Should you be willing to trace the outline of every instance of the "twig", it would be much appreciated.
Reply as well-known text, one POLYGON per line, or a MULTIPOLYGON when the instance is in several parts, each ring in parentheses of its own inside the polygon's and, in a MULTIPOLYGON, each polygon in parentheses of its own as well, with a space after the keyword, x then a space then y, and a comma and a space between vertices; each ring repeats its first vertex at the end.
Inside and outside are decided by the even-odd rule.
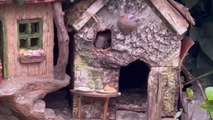
POLYGON ((96 23, 98 23, 98 19, 97 19, 96 15, 88 11, 85 11, 85 13, 92 17, 96 23))
POLYGON ((213 74, 213 71, 211 71, 206 73, 202 75, 201 75, 194 79, 184 84, 185 85, 187 85, 191 83, 196 81, 197 79, 198 81, 202 79, 201 78, 205 77, 211 74, 213 74))
POLYGON ((204 100, 206 100, 206 96, 202 87, 202 86, 198 80, 192 75, 191 74, 182 63, 181 67, 186 76, 190 79, 190 81, 194 80, 197 84, 200 90, 204 100))

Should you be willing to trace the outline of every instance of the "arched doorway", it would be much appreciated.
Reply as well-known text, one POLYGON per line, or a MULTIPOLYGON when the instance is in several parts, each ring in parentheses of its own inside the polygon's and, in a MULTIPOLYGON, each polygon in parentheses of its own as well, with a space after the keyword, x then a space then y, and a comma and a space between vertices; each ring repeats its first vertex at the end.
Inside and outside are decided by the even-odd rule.
MULTIPOLYGON (((119 80, 119 91, 121 92, 121 96, 118 100, 118 104, 122 107, 120 109, 125 109, 129 111, 145 112, 146 110, 147 95, 148 77, 149 76, 150 68, 146 63, 140 60, 137 60, 130 63, 130 64, 124 67, 121 67, 120 71, 119 80), (131 104, 135 107, 131 107, 125 108, 123 106, 131 104)), ((119 109, 119 107, 117 108, 119 109)))

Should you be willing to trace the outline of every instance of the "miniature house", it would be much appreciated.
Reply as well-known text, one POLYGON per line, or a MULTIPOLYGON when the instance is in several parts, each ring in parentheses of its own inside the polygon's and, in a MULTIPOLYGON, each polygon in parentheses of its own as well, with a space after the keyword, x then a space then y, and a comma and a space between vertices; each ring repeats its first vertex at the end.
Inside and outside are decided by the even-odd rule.
MULTIPOLYGON (((62 9, 62 5, 60 0, 23 0, 24 4, 18 4, 17 0, 1 0, 0 3, 0 61, 2 61, 2 73, 4 81, 0 85, 0 98, 1 104, 5 104, 12 112, 14 116, 21 120, 62 120, 54 113, 54 109, 46 108, 46 104, 44 98, 46 94, 53 92, 65 87, 69 84, 70 80, 69 76, 64 73, 61 74, 62 78, 57 78, 61 72, 57 72, 58 74, 54 72, 58 70, 53 70, 53 60, 54 36, 57 38, 56 34, 54 35, 54 28, 53 19, 56 26, 56 31, 65 28, 63 20, 62 9), (60 24, 60 26, 56 25, 60 24)), ((65 69, 66 65, 63 67, 59 66, 63 64, 62 61, 57 69, 65 69)), ((63 60, 68 61, 64 57, 69 56, 65 53, 63 56, 63 60)), ((62 39, 59 38, 55 41, 59 41, 62 39)), ((66 34, 66 29, 63 33, 66 34)), ((62 50, 59 47, 58 51, 62 50)), ((58 56, 62 55, 59 52, 58 56)), ((58 34, 61 35, 59 31, 58 34)), ((67 42, 68 36, 66 40, 67 42)), ((55 68, 57 67, 57 63, 55 68)))
MULTIPOLYGON (((78 31, 75 37, 74 83, 74 88, 93 85, 100 85, 100 81, 102 86, 109 85, 114 87, 121 92, 121 96, 111 100, 109 109, 108 118, 110 120, 121 120, 129 118, 130 119, 140 120, 144 119, 155 120, 153 116, 172 117, 176 113, 177 109, 178 84, 176 79, 177 73, 177 69, 179 65, 179 58, 181 46, 181 42, 189 24, 184 18, 168 1, 147 0, 131 0, 133 1, 125 0, 107 0, 104 2, 100 0, 96 0, 94 4, 89 7, 81 19, 77 20, 70 24, 78 31), (80 27, 87 13, 93 14, 88 22, 80 27), (95 7, 101 8, 96 14, 94 11, 95 7), (128 17, 126 24, 124 19, 126 15, 128 17), (104 4, 102 8, 99 5, 104 4)), ((82 117, 88 119, 93 119, 100 118, 102 109, 102 102, 97 100, 94 103, 94 99, 87 98, 82 104, 82 117)), ((74 96, 73 110, 73 114, 76 118, 77 107, 76 99, 74 96)), ((68 15, 68 19, 72 20, 68 15)))
POLYGON ((0 47, 0 53, 1 59, 3 63, 3 77, 6 79, 10 79, 18 77, 32 76, 47 75, 52 74, 53 70, 53 41, 54 37, 53 30, 53 12, 51 2, 55 0, 48 0, 50 1, 44 0, 43 1, 25 0, 25 5, 19 5, 13 1, 9 0, 4 0, 0 2, 0 32, 1 36, 0 41, 1 42, 0 47))

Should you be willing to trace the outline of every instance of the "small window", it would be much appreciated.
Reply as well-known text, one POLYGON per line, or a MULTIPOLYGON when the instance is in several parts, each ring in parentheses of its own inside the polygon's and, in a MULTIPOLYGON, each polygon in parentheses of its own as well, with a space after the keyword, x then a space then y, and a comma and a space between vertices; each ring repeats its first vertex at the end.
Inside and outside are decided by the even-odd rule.
POLYGON ((20 39, 20 48, 27 48, 27 39, 20 39))
POLYGON ((111 36, 111 30, 107 30, 109 29, 106 30, 97 32, 96 37, 96 38, 93 43, 93 44, 95 47, 101 49, 99 48, 103 49, 106 49, 110 47, 111 47, 111 41, 112 43, 111 36))
POLYGON ((26 34, 27 32, 27 24, 26 24, 22 23, 24 24, 19 24, 19 33, 22 34, 26 34))
POLYGON ((37 22, 33 23, 31 25, 31 34, 38 33, 39 33, 39 23, 37 22))
POLYGON ((39 47, 39 39, 37 38, 31 38, 30 42, 31 41, 30 47, 39 47))
POLYGON ((37 49, 42 48, 42 24, 41 20, 37 19, 32 19, 34 20, 20 20, 18 21, 19 43, 19 48, 30 49, 37 49))

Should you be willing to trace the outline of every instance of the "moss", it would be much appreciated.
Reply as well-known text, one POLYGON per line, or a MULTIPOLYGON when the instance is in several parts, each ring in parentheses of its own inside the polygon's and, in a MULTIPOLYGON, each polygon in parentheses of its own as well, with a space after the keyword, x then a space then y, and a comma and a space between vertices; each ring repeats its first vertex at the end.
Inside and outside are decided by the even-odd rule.
POLYGON ((75 70, 82 67, 87 67, 88 66, 86 62, 77 54, 76 54, 75 58, 75 62, 74 67, 75 65, 75 70))
POLYGON ((97 68, 94 68, 88 65, 86 61, 78 54, 76 54, 75 61, 75 66, 76 76, 75 76, 77 80, 76 82, 77 86, 87 85, 88 87, 93 88, 101 86, 100 83, 101 85, 101 78, 102 74, 98 72, 99 71, 95 69, 97 68), (82 83, 83 82, 85 83, 82 83))
POLYGON ((171 112, 175 110, 174 106, 175 102, 176 92, 176 83, 175 76, 174 72, 175 74, 174 70, 168 69, 166 70, 161 73, 164 80, 163 99, 163 107, 165 111, 171 112))

